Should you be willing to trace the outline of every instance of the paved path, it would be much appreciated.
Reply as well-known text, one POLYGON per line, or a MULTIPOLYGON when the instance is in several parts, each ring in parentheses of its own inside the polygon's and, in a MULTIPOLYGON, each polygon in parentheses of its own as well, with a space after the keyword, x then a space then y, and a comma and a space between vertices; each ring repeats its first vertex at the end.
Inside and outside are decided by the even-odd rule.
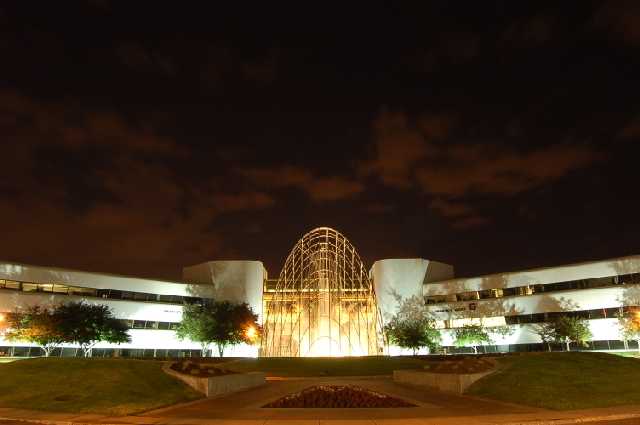
POLYGON ((201 400, 150 412, 138 416, 112 417, 100 415, 27 411, 18 409, 0 408, 0 425, 25 425, 25 422, 1 421, 5 419, 35 421, 50 425, 90 424, 155 425, 486 425, 490 424, 511 425, 564 425, 574 423, 588 423, 603 425, 640 425, 640 406, 558 412, 462 396, 447 395, 439 392, 395 384, 390 377, 350 377, 330 378, 273 379, 264 386, 218 398, 201 400), (411 401, 419 407, 412 408, 362 409, 267 409, 260 406, 281 397, 317 384, 352 384, 411 401))
POLYGON ((400 385, 393 382, 392 377, 340 377, 288 379, 279 381, 270 381, 264 386, 223 397, 194 402, 187 405, 149 412, 145 416, 161 416, 170 418, 237 419, 270 421, 280 419, 315 419, 319 420, 342 419, 360 419, 367 420, 465 416, 495 414, 516 414, 537 412, 541 409, 513 405, 467 397, 448 395, 439 392, 400 385), (267 409, 262 406, 281 397, 318 384, 355 385, 407 400, 419 406, 411 408, 331 409, 267 409))

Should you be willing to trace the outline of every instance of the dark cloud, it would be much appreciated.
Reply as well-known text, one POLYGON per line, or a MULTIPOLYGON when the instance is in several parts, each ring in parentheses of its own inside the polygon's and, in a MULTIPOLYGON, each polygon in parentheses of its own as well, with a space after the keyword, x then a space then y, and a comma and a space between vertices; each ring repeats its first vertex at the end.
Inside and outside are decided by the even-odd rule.
POLYGON ((309 170, 293 166, 283 166, 278 168, 243 169, 239 170, 239 173, 249 179, 252 183, 271 188, 296 188, 306 193, 313 202, 325 202, 349 199, 353 198, 365 190, 364 183, 341 176, 319 176, 315 175, 309 170))
POLYGON ((538 14, 537 15, 518 20, 509 25, 503 34, 501 42, 504 47, 536 47, 551 40, 558 24, 558 18, 551 15, 538 14))
POLYGON ((4 259, 30 259, 37 263, 47 263, 125 273, 176 276, 178 271, 174 263, 188 264, 213 258, 224 249, 212 223, 217 217, 233 212, 264 209, 273 206, 276 201, 265 193, 257 191, 226 192, 219 190, 214 182, 202 181, 182 182, 175 167, 164 160, 170 157, 172 162, 189 161, 190 153, 169 137, 160 136, 148 126, 133 126, 114 112, 83 112, 59 103, 39 101, 12 91, 0 91, 0 127, 10 151, 6 152, 8 177, 2 180, 0 198, 5 197, 0 214, 0 223, 21 223, 3 231, 4 248, 11 248, 0 253, 4 259), (101 161, 95 166, 63 170, 65 162, 52 164, 38 158, 37 151, 55 149, 63 161, 75 155, 90 161, 91 151, 99 148, 101 161), (71 192, 85 180, 100 182, 96 188, 101 193, 85 193, 84 197, 90 202, 80 211, 69 203, 71 192), (60 264, 59 252, 65 252, 65 264, 60 264), (62 174, 69 175, 71 180, 58 178, 62 174))
POLYGON ((617 1, 604 2, 599 8, 595 10, 593 17, 593 23, 596 28, 604 30, 615 37, 621 39, 630 44, 636 44, 640 43, 640 4, 636 1, 619 0, 617 1))
POLYGON ((477 216, 471 215, 473 216, 466 216, 456 220, 452 223, 454 228, 460 230, 465 230, 473 228, 487 225, 490 221, 487 217, 477 216))
POLYGON ((482 216, 468 203, 448 200, 441 198, 434 198, 428 206, 450 221, 453 228, 460 230, 476 227, 480 227, 489 223, 490 219, 487 217, 482 216))
POLYGON ((229 45, 222 43, 201 46, 202 56, 198 61, 199 65, 198 77, 202 86, 214 92, 225 91, 231 83, 236 87, 249 83, 259 86, 267 86, 275 82, 279 71, 281 50, 275 48, 261 49, 250 54, 245 54, 229 45))
POLYGON ((437 211, 442 215, 446 217, 455 217, 453 218, 469 215, 473 211, 471 207, 460 202, 448 201, 441 198, 435 198, 430 204, 431 208, 437 211))
POLYGON ((262 55, 244 62, 240 66, 245 79, 261 84, 269 84, 274 82, 277 76, 280 52, 275 49, 270 49, 269 51, 262 55))
POLYGON ((438 138, 444 138, 451 129, 450 119, 421 118, 411 123, 406 114, 399 112, 394 113, 382 112, 374 123, 374 132, 376 139, 376 158, 362 166, 366 173, 378 175, 383 183, 390 186, 407 188, 416 184, 429 194, 462 197, 473 193, 501 195, 513 195, 554 181, 573 171, 591 165, 602 156, 590 146, 558 143, 532 150, 520 151, 495 144, 461 144, 450 141, 438 143, 438 138))
MULTIPOLYGON (((426 142, 422 132, 409 124, 408 118, 404 113, 396 112, 382 111, 373 123, 374 142, 376 151, 375 158, 362 164, 359 171, 365 175, 377 175, 385 185, 394 187, 405 188, 411 186, 411 178, 414 166, 428 156, 430 147, 426 142)), ((421 123, 427 123, 429 118, 425 118, 421 123)), ((442 128, 438 122, 437 128, 442 128)))
POLYGON ((154 50, 146 48, 140 43, 132 42, 128 42, 122 44, 116 48, 116 54, 122 63, 126 66, 136 71, 143 72, 156 72, 168 76, 173 76, 176 72, 174 60, 171 56, 158 50, 154 50))
POLYGON ((0 90, 0 125, 4 125, 5 134, 10 134, 22 144, 30 146, 56 146, 67 149, 100 148, 167 155, 184 155, 186 151, 171 139, 157 135, 149 125, 129 125, 122 116, 110 111, 99 111, 67 106, 61 103, 42 101, 25 96, 14 90, 0 90))
POLYGON ((416 177, 419 184, 426 192, 457 197, 475 193, 483 194, 512 195, 552 182, 567 175, 573 171, 590 165, 600 159, 600 155, 589 147, 564 144, 558 144, 526 152, 522 152, 490 146, 457 146, 442 148, 430 163, 416 169, 416 177))
POLYGON ((365 206, 364 210, 369 213, 376 214, 385 214, 393 212, 397 209, 395 205, 391 204, 379 203, 372 203, 365 206))
POLYGON ((355 21, 346 10, 339 17, 315 15, 303 21, 285 19, 270 8, 250 14, 213 4, 184 8, 155 3, 92 1, 73 6, 51 3, 9 2, 1 6, 0 131, 3 164, 0 193, 3 238, 0 259, 176 278, 182 265, 212 259, 262 259, 274 277, 293 242, 310 226, 333 225, 354 240, 368 263, 384 257, 426 257, 454 263, 460 273, 479 273, 636 253, 639 249, 634 214, 637 209, 634 141, 640 137, 638 109, 637 2, 542 3, 538 2, 469 2, 463 7, 447 2, 424 2, 419 10, 369 7, 373 19, 355 21), (586 228, 595 244, 583 242, 586 228))
POLYGON ((626 124, 620 132, 619 136, 624 139, 640 139, 640 116, 638 116, 626 124))
POLYGON ((419 51, 417 62, 420 69, 427 72, 436 70, 449 65, 461 65, 473 60, 481 54, 481 40, 479 36, 466 32, 453 33, 449 32, 438 34, 439 42, 429 48, 419 51))

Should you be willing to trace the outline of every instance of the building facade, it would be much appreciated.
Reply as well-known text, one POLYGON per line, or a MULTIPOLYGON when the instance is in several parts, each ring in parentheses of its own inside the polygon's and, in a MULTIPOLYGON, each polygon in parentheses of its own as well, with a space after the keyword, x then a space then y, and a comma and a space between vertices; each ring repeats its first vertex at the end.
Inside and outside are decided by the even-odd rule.
MULTIPOLYGON (((194 342, 176 339, 175 329, 181 320, 183 306, 188 303, 196 303, 203 299, 225 299, 235 302, 247 302, 260 317, 262 312, 261 294, 263 283, 266 279, 266 272, 260 261, 213 261, 184 269, 185 280, 181 282, 164 281, 11 263, 0 263, 0 314, 4 316, 33 305, 50 306, 71 301, 82 301, 107 305, 116 317, 127 322, 132 342, 123 344, 98 343, 93 350, 93 356, 178 357, 199 355, 199 345, 194 342)), ((2 322, 0 322, 0 355, 11 356, 41 355, 39 347, 21 342, 10 342, 2 339, 2 322)), ((229 349, 228 356, 257 356, 258 348, 242 344, 229 349)), ((74 356, 79 354, 78 347, 62 345, 53 355, 74 356)))
MULTIPOLYGON (((209 299, 248 303, 263 324, 264 334, 260 346, 238 345, 224 352, 229 356, 330 356, 404 354, 409 352, 386 344, 382 330, 404 300, 418 298, 441 329, 443 350, 449 353, 463 352, 471 349, 454 347, 453 330, 466 324, 482 323, 487 329, 508 329, 492 337, 493 341, 479 349, 488 352, 531 351, 547 349, 535 330, 535 325, 553 320, 561 314, 587 319, 593 337, 588 348, 597 350, 636 349, 636 342, 625 344, 621 339, 617 317, 640 307, 640 255, 599 261, 466 278, 455 278, 453 266, 424 259, 387 259, 376 261, 368 270, 354 247, 341 233, 329 228, 318 228, 307 233, 294 245, 278 278, 270 280, 261 261, 212 261, 184 268, 182 282, 173 282, 10 263, 0 263, 0 355, 25 356, 42 354, 37 346, 2 340, 2 316, 32 305, 51 306, 73 300, 104 304, 130 326, 131 343, 117 345, 99 343, 93 350, 93 356, 175 357, 199 355, 199 344, 175 338, 175 328, 181 319, 183 304, 209 299)), ((73 356, 78 354, 78 347, 62 346, 54 355, 73 356)))
MULTIPOLYGON (((443 328, 452 329, 467 323, 481 323, 485 326, 509 326, 511 334, 505 335, 494 335, 494 344, 486 349, 496 351, 533 351, 545 349, 540 337, 536 332, 536 325, 552 321, 560 315, 578 317, 587 320, 592 336, 587 348, 603 350, 625 349, 618 324, 618 316, 635 312, 640 303, 640 255, 516 272, 502 273, 470 278, 451 279, 423 284, 423 295, 428 309, 440 322, 443 328)), ((452 332, 444 332, 443 345, 453 348, 452 332)), ((626 346, 633 349, 637 348, 637 342, 630 341, 626 346)))

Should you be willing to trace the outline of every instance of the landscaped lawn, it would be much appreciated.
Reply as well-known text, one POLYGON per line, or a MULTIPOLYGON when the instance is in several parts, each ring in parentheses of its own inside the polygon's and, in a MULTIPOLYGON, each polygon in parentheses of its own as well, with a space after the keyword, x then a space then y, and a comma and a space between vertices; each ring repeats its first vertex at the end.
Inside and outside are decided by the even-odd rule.
POLYGON ((203 396, 181 382, 164 373, 161 369, 163 363, 154 361, 115 359, 51 358, 36 358, 0 364, 0 407, 13 407, 27 409, 95 413, 115 415, 130 414, 180 402, 196 399, 203 396))
POLYGON ((540 353, 506 357, 500 360, 504 369, 482 379, 471 386, 469 393, 473 395, 533 406, 560 410, 589 408, 633 404, 640 404, 640 360, 603 353, 577 353, 540 353))
POLYGON ((620 356, 625 357, 636 358, 640 358, 640 353, 637 351, 626 351, 622 352, 611 352, 611 354, 619 355, 620 356))
POLYGON ((423 368, 427 363, 419 358, 405 357, 329 357, 325 358, 271 358, 241 359, 225 363, 223 367, 236 371, 242 372, 259 371, 266 372, 268 376, 346 376, 369 375, 390 375, 394 370, 423 368))

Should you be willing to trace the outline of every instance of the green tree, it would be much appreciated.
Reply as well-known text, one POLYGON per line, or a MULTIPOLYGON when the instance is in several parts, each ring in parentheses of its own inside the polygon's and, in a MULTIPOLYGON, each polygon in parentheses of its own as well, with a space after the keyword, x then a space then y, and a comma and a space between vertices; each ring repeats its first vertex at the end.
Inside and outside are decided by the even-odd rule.
POLYGON ((532 330, 539 336, 543 343, 547 344, 548 351, 552 351, 551 348, 551 342, 555 340, 555 327, 553 323, 543 323, 539 324, 532 325, 532 330))
POLYGON ((85 357, 90 357, 91 349, 100 341, 118 344, 131 341, 125 322, 114 317, 108 306, 96 304, 90 304, 83 301, 79 302, 72 302, 59 305, 55 310, 53 314, 56 318, 59 327, 65 342, 79 344, 85 357))
POLYGON ((385 332, 389 341, 390 342, 402 348, 408 348, 413 350, 414 356, 421 347, 428 347, 430 351, 436 350, 439 345, 441 340, 440 331, 434 327, 434 322, 429 320, 411 321, 401 321, 396 318, 392 318, 389 323, 385 326, 385 332))
POLYGON ((620 329, 620 333, 621 337, 625 343, 625 346, 628 347, 628 340, 635 340, 638 344, 638 350, 640 353, 640 310, 631 309, 627 315, 623 314, 618 315, 618 322, 620 329))
POLYGON ((5 339, 11 341, 22 341, 39 345, 43 351, 46 357, 49 357, 52 351, 64 341, 64 337, 59 326, 59 320, 52 310, 37 305, 26 308, 26 311, 18 311, 7 316, 8 328, 4 335, 5 339))
POLYGON ((499 325, 497 326, 487 327, 486 330, 488 334, 493 335, 497 337, 505 337, 510 336, 514 334, 515 330, 512 326, 508 325, 499 325))
POLYGON ((182 319, 176 330, 176 335, 180 340, 187 339, 200 344, 202 357, 206 357, 208 352, 209 345, 214 342, 213 338, 215 327, 215 321, 210 307, 197 304, 188 304, 183 306, 182 319))
POLYGON ((234 304, 228 301, 213 302, 202 305, 185 305, 183 309, 183 318, 176 331, 178 338, 183 339, 187 338, 201 345, 202 355, 206 356, 210 344, 215 343, 221 358, 224 354, 226 347, 244 342, 250 344, 255 343, 259 337, 261 330, 257 320, 257 316, 246 303, 234 304))
POLYGON ((254 344, 262 331, 258 322, 258 318, 247 303, 237 304, 230 303, 229 301, 213 302, 213 314, 216 325, 214 329, 213 337, 213 341, 217 346, 220 357, 223 357, 224 351, 226 347, 242 343, 254 344))
POLYGON ((399 304, 398 311, 389 321, 384 328, 385 334, 389 342, 403 348, 412 349, 414 356, 421 347, 428 347, 430 351, 436 350, 441 341, 441 336, 440 332, 436 327, 436 323, 425 306, 422 298, 415 296, 403 300, 399 297, 397 297, 399 304))
POLYGON ((593 337, 586 319, 578 317, 572 317, 564 315, 552 322, 553 330, 554 340, 558 342, 565 343, 567 351, 570 351, 570 343, 574 342, 585 347, 587 341, 593 337))
POLYGON ((471 346, 475 354, 478 354, 477 346, 486 343, 492 343, 489 334, 481 324, 468 324, 454 329, 454 335, 455 339, 454 344, 459 347, 471 346))

